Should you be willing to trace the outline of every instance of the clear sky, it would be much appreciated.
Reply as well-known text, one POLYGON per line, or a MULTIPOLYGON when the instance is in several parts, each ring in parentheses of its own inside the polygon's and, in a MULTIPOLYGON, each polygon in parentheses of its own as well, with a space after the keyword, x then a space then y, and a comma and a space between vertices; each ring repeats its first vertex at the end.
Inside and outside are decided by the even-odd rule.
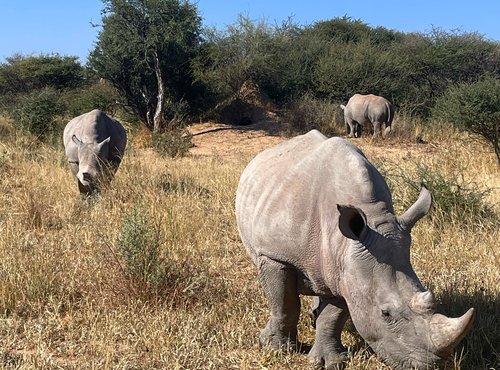
MULTIPOLYGON (((359 19, 372 26, 380 26, 406 32, 425 32, 437 27, 448 31, 456 29, 477 32, 492 40, 500 41, 500 0, 308 0, 289 0, 285 1, 261 0, 195 0, 205 26, 214 26, 220 29, 235 22, 239 13, 256 20, 263 18, 270 23, 280 23, 291 16, 296 23, 303 25, 346 15, 355 19, 359 19)), ((97 38, 98 29, 91 26, 100 22, 103 3, 99 0, 0 0, 0 62, 4 62, 5 58, 17 53, 25 55, 54 53, 76 56, 84 63, 97 38)))

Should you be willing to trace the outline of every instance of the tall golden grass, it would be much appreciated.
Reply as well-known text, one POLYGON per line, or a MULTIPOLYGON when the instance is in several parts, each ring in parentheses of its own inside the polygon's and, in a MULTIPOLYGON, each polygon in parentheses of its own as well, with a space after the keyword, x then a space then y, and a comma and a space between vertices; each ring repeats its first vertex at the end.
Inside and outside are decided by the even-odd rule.
MULTIPOLYGON (((256 278, 256 272, 239 239, 234 214, 234 196, 240 173, 252 155, 189 157, 175 160, 163 158, 131 140, 122 164, 109 188, 94 200, 81 199, 61 148, 41 144, 32 138, 15 132, 6 121, 0 123, 0 369, 309 369, 306 355, 273 352, 259 348, 256 337, 268 318, 267 304, 256 278), (169 271, 161 284, 131 274, 120 250, 124 228, 134 210, 142 212, 148 224, 159 236, 159 263, 169 271)), ((451 315, 461 315, 470 305, 477 309, 476 322, 472 331, 456 350, 448 365, 450 369, 499 369, 500 311, 500 270, 499 225, 493 220, 483 220, 451 211, 448 215, 429 217, 418 224, 413 233, 412 263, 423 283, 433 289, 444 311, 451 315)), ((493 189, 483 197, 498 217, 500 210, 500 172, 492 152, 454 132, 445 134, 431 133, 431 144, 419 145, 394 139, 378 142, 363 138, 355 141, 390 177, 396 165, 408 177, 414 176, 415 163, 424 163, 433 171, 448 176, 460 172, 465 184, 473 184, 479 189, 493 189)), ((344 342, 348 345, 350 359, 347 369, 386 369, 350 325, 343 333, 344 342)), ((314 335, 307 317, 309 298, 302 298, 303 314, 299 324, 300 340, 312 345, 314 335)), ((397 210, 414 200, 412 188, 392 182, 397 210)))

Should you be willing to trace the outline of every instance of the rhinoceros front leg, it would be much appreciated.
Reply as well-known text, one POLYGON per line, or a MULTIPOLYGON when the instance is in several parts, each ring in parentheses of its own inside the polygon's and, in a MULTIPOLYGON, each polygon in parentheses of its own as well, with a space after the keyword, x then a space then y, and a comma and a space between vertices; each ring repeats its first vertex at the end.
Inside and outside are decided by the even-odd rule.
POLYGON ((270 317, 265 328, 262 331, 259 338, 262 346, 269 346, 274 349, 298 350, 297 333, 297 328, 300 312, 300 302, 297 287, 297 279, 296 272, 292 267, 285 264, 266 257, 260 257, 259 270, 259 279, 269 303, 270 311, 270 317))
POLYGON ((347 360, 346 350, 341 343, 341 333, 349 315, 345 303, 332 299, 325 299, 314 296, 312 307, 312 314, 316 329, 315 342, 309 354, 310 361, 315 368, 335 369, 339 369, 343 367, 343 362, 347 360))

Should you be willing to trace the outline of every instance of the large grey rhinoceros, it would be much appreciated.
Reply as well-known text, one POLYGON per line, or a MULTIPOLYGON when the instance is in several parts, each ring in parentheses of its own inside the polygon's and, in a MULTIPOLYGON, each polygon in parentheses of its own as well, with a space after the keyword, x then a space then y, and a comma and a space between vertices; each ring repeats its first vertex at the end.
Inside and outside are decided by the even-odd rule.
POLYGON ((357 137, 361 136, 362 127, 364 127, 372 123, 374 131, 373 137, 377 137, 380 133, 382 124, 385 124, 385 128, 384 135, 387 136, 390 132, 395 110, 393 105, 385 98, 371 94, 367 95, 355 94, 349 100, 346 106, 340 105, 344 112, 344 119, 349 131, 348 137, 357 137))
POLYGON ((127 141, 126 132, 122 125, 116 120, 111 118, 101 111, 96 109, 72 119, 65 127, 63 135, 63 139, 66 155, 70 164, 73 175, 77 178, 78 186, 80 193, 86 195, 99 191, 101 185, 108 183, 111 179, 118 168, 124 153, 127 141))
POLYGON ((261 152, 251 161, 242 174, 236 194, 236 215, 240 235, 248 253, 258 270, 258 276, 270 306, 270 317, 260 336, 260 342, 273 348, 296 348, 300 305, 299 294, 313 296, 313 314, 316 329, 315 342, 309 354, 312 361, 317 367, 334 368, 346 359, 345 349, 341 343, 341 332, 349 314, 358 332, 384 361, 395 369, 429 369, 450 355, 453 349, 469 330, 473 320, 473 308, 459 318, 449 318, 436 312, 434 295, 423 287, 410 263, 410 232, 414 224, 431 210, 431 193, 423 186, 417 201, 401 216, 395 217, 390 190, 382 176, 358 148, 346 140, 336 137, 328 139, 318 131, 314 130, 261 152))

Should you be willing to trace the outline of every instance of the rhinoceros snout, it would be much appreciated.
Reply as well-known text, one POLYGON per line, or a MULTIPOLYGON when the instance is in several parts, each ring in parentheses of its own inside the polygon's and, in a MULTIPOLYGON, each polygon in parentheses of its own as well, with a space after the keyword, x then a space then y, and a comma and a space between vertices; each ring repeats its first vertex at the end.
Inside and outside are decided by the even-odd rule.
POLYGON ((77 177, 81 184, 85 187, 90 189, 97 185, 97 176, 93 175, 92 172, 83 170, 77 174, 77 177))
POLYGON ((87 172, 83 172, 82 175, 82 180, 88 182, 92 182, 93 180, 93 178, 91 174, 87 172))

